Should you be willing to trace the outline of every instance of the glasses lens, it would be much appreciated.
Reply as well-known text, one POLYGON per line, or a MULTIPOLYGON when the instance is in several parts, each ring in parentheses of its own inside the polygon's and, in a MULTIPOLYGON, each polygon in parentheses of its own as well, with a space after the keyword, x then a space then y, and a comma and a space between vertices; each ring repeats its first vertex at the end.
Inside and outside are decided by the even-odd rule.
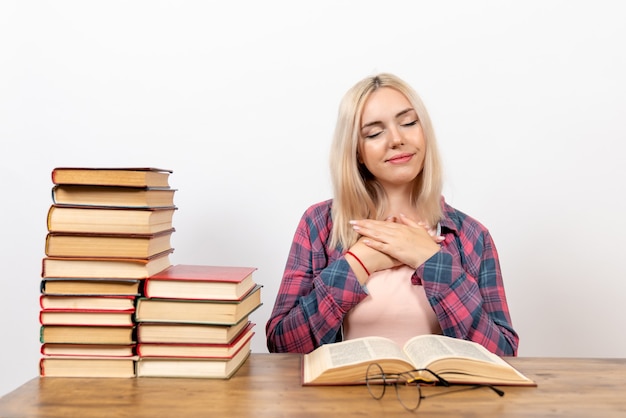
POLYGON ((398 381, 395 386, 397 397, 404 408, 410 411, 416 410, 419 406, 422 398, 421 387, 419 383, 413 379, 412 379, 410 375, 403 375, 398 381))
POLYGON ((381 367, 377 363, 373 363, 368 366, 366 374, 366 382, 367 388, 370 394, 373 398, 378 400, 382 398, 385 392, 386 384, 385 376, 381 367))

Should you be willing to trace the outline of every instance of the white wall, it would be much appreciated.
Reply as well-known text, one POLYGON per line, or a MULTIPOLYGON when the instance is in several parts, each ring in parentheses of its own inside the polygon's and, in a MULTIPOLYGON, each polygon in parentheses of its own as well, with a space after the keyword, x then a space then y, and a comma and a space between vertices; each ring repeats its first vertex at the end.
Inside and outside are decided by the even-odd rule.
POLYGON ((258 267, 256 278, 263 286, 264 306, 252 316, 257 324, 254 351, 265 352, 264 325, 271 310, 297 220, 308 205, 330 197, 327 154, 339 98, 357 80, 378 71, 393 71, 415 85, 431 111, 447 167, 446 199, 456 207, 476 217, 491 229, 499 249, 514 324, 521 335, 520 356, 624 357, 626 353, 623 252, 626 223, 624 144, 626 137, 626 67, 624 7, 620 1, 318 1, 306 3, 286 1, 62 1, 5 1, 0 4, 0 164, 3 176, 0 300, 0 396, 38 374, 39 352, 38 296, 51 183, 50 172, 56 166, 155 166, 173 169, 172 186, 177 187, 173 263, 252 265, 258 267))

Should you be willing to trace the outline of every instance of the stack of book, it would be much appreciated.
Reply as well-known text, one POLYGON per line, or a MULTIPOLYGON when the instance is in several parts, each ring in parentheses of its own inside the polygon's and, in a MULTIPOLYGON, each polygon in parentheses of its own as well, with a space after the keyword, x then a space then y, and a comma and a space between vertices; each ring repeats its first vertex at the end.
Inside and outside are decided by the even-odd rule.
POLYGON ((230 378, 247 359, 251 350, 254 323, 249 320, 249 315, 261 305, 261 286, 254 281, 253 274, 256 268, 249 267, 197 265, 177 264, 146 279, 143 294, 137 301, 135 316, 137 325, 137 377, 230 378))
POLYGON ((169 187, 169 176, 172 171, 153 168, 73 168, 57 167, 52 172, 52 203, 47 216, 48 233, 45 244, 45 257, 42 261, 42 274, 40 304, 41 348, 40 375, 46 376, 135 377, 136 344, 134 313, 143 282, 146 278, 170 267, 171 241, 175 190, 169 187))

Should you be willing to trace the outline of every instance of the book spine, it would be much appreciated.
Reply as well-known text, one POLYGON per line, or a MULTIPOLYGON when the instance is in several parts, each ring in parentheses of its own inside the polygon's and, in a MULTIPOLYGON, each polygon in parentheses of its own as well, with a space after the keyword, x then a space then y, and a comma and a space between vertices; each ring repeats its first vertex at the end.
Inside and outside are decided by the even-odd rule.
POLYGON ((45 358, 41 358, 39 364, 40 377, 41 376, 45 376, 45 371, 44 362, 45 358))

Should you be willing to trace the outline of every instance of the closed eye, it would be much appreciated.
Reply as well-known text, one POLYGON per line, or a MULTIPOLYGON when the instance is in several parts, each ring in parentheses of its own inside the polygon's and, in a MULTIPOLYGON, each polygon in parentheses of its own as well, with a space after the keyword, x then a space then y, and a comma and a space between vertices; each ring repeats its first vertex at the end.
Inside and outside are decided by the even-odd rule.
POLYGON ((383 133, 383 131, 379 131, 365 136, 366 139, 372 139, 377 137, 383 133))

